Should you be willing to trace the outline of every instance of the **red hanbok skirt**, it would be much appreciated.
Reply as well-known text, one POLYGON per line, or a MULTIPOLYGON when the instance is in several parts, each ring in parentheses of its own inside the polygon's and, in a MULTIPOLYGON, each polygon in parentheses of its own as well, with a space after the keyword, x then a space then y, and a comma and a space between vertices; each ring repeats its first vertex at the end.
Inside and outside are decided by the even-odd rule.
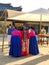
POLYGON ((27 41, 23 41, 22 46, 22 56, 28 55, 29 53, 29 45, 27 41))

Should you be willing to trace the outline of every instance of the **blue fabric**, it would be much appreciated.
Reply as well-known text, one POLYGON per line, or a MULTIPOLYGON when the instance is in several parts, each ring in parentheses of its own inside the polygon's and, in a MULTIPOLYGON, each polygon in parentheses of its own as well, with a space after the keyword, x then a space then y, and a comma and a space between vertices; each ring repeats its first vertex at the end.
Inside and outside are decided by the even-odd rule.
POLYGON ((15 29, 16 28, 11 28, 11 32, 13 32, 15 29))
POLYGON ((8 35, 11 35, 12 31, 16 30, 14 29, 16 28, 8 28, 8 35))
POLYGON ((21 56, 21 49, 20 38, 19 36, 13 36, 12 35, 11 40, 10 46, 9 55, 16 57, 14 56, 21 56))
POLYGON ((29 49, 29 53, 33 55, 37 55, 39 52, 37 43, 36 38, 36 36, 31 36, 30 38, 29 49))
POLYGON ((8 28, 8 35, 12 35, 11 34, 12 29, 10 28, 8 28))

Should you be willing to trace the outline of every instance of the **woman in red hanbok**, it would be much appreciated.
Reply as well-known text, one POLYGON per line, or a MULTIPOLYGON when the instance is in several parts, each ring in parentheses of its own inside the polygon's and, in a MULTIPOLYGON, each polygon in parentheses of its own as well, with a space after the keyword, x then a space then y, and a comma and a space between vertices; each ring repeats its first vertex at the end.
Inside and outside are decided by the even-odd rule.
POLYGON ((28 37, 29 39, 28 34, 28 30, 23 30, 21 31, 22 33, 21 37, 22 35, 22 51, 21 52, 22 56, 28 55, 29 53, 29 48, 28 37))

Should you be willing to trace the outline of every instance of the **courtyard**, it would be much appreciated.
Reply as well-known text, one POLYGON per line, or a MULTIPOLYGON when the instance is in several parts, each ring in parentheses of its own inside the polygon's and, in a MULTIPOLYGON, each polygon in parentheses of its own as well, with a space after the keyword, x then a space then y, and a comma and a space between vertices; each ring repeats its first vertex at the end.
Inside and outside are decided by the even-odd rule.
POLYGON ((39 50, 40 53, 37 55, 30 55, 30 54, 27 56, 17 57, 13 57, 9 56, 9 47, 7 41, 5 39, 4 45, 4 49, 2 53, 2 38, 0 41, 0 65, 49 65, 49 43, 47 47, 47 44, 43 44, 41 47, 41 44, 38 44, 39 50))

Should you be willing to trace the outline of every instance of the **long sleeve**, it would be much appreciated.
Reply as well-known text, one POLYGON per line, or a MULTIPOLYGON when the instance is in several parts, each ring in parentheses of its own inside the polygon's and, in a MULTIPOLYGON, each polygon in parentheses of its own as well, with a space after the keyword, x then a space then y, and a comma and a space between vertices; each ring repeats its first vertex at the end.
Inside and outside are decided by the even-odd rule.
POLYGON ((29 34, 29 39, 30 37, 31 36, 35 36, 35 32, 36 31, 32 30, 31 31, 29 34))

